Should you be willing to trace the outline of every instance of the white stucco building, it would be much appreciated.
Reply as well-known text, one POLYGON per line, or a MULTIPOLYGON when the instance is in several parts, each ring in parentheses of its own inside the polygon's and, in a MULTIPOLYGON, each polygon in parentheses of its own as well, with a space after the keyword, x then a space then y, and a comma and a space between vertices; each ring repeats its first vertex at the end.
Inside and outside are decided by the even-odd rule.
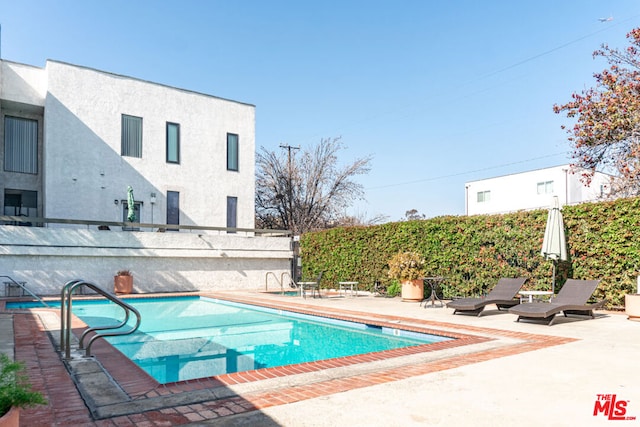
POLYGON ((48 60, 44 68, 0 60, 0 216, 6 217, 0 223, 0 276, 11 285, 21 283, 35 294, 58 295, 66 281, 78 279, 89 281, 107 290, 113 289, 114 273, 125 269, 133 272, 135 292, 213 291, 224 289, 265 289, 269 286, 283 287, 291 269, 292 249, 287 233, 265 235, 254 228, 255 166, 255 106, 66 63, 48 60), (134 227, 124 223, 128 213, 128 186, 133 188, 135 214, 134 227), (20 227, 14 216, 45 219, 26 223, 43 227, 20 227), (147 231, 178 230, 180 225, 187 232, 161 233, 147 231), (207 227, 192 233, 188 226, 207 227), (110 231, 102 231, 104 223, 110 223, 110 231), (222 232, 217 227, 239 229, 222 232))
POLYGON ((103 221, 123 221, 127 210, 127 187, 131 185, 135 198, 136 222, 146 223, 254 228, 255 158, 255 106, 75 65, 49 60, 44 68, 0 60, 0 135, 3 139, 0 154, 0 215, 103 221))
POLYGON ((557 196, 561 205, 574 204, 597 200, 608 193, 611 176, 596 172, 589 187, 580 181, 581 177, 579 173, 572 173, 569 164, 469 182, 465 183, 465 203, 467 215, 505 213, 520 210, 543 209, 547 208, 551 205, 552 197, 557 196))

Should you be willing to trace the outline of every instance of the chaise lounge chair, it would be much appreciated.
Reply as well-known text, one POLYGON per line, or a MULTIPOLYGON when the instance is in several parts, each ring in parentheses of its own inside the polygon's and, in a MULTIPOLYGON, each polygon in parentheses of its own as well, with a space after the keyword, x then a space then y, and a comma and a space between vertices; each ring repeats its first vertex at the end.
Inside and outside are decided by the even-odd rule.
POLYGON ((446 307, 455 309, 453 313, 470 314, 476 315, 480 317, 484 309, 488 305, 495 304, 499 310, 505 309, 519 304, 519 300, 514 298, 528 278, 521 277, 519 278, 501 278, 495 286, 485 297, 479 298, 464 298, 452 301, 446 307))
POLYGON ((529 320, 536 320, 545 321, 549 325, 553 324, 556 314, 562 312, 566 318, 567 314, 589 316, 594 319, 593 310, 600 308, 604 305, 605 299, 592 304, 587 304, 587 302, 594 292, 599 284, 600 280, 585 280, 567 279, 567 281, 558 293, 550 302, 528 303, 520 304, 509 309, 509 312, 518 316, 517 322, 522 319, 529 320))

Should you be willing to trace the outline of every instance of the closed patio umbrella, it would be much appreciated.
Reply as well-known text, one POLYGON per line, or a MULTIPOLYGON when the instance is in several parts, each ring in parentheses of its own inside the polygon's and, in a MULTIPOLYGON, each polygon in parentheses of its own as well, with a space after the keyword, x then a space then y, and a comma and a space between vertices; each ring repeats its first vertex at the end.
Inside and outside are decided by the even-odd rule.
POLYGON ((135 205, 133 193, 133 190, 131 186, 128 186, 127 189, 128 196, 127 199, 127 206, 128 210, 127 215, 127 220, 131 222, 134 222, 136 218, 135 213, 135 205))
POLYGON ((567 247, 563 219, 559 204, 558 197, 554 196, 553 204, 549 211, 542 245, 541 254, 545 259, 551 259, 553 263, 553 271, 552 292, 555 292, 555 286, 556 266, 559 261, 567 261, 567 247))

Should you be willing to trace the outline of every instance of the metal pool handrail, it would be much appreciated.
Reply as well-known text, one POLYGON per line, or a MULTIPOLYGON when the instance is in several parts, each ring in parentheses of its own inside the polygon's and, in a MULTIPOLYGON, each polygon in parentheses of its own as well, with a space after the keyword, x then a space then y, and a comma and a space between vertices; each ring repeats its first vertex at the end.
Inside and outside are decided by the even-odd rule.
POLYGON ((7 278, 13 284, 21 288, 21 289, 29 294, 46 307, 49 307, 47 303, 34 293, 25 286, 25 282, 18 282, 11 277, 7 275, 0 275, 0 277, 7 278))
POLYGON ((278 279, 275 273, 270 271, 266 273, 265 278, 265 291, 268 291, 268 281, 270 274, 280 286, 282 291, 284 292, 284 288, 285 276, 289 276, 290 285, 294 285, 291 287, 297 287, 291 276, 289 272, 284 272, 281 274, 280 281, 278 281, 278 279))
POLYGON ((75 289, 81 286, 85 286, 91 289, 123 308, 125 312, 125 317, 123 321, 116 325, 89 328, 83 332, 79 340, 79 349, 84 349, 84 339, 90 332, 97 332, 88 342, 85 351, 85 356, 90 356, 90 349, 93 342, 97 339, 109 336, 129 335, 136 331, 140 325, 141 321, 141 316, 137 309, 117 297, 94 284, 80 279, 67 282, 64 286, 61 292, 61 325, 60 348, 65 351, 65 359, 70 359, 71 345, 70 346, 71 330, 72 296, 75 289), (132 311, 135 315, 137 320, 135 326, 129 330, 99 333, 99 331, 119 329, 127 323, 132 311))

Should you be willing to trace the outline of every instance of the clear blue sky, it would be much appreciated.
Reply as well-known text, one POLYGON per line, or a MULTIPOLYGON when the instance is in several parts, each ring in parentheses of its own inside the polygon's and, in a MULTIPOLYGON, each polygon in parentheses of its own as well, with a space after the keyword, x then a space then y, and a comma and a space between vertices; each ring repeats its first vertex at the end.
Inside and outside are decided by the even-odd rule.
POLYGON ((640 25, 640 4, 639 0, 415 1, 310 1, 254 0, 144 1, 0 0, 1 58, 42 67, 49 58, 245 102, 256 105, 256 146, 278 151, 280 143, 304 146, 324 138, 341 136, 349 148, 343 152, 344 160, 373 155, 372 172, 357 179, 365 187, 366 201, 356 203, 349 213, 368 218, 380 214, 399 220, 412 208, 428 216, 464 214, 464 182, 567 163, 570 149, 560 125, 568 121, 552 112, 553 104, 568 101, 572 92, 594 85, 592 75, 606 66, 602 59, 592 59, 592 52, 604 42, 623 48, 627 31, 640 25), (611 16, 613 21, 598 21, 611 16))

